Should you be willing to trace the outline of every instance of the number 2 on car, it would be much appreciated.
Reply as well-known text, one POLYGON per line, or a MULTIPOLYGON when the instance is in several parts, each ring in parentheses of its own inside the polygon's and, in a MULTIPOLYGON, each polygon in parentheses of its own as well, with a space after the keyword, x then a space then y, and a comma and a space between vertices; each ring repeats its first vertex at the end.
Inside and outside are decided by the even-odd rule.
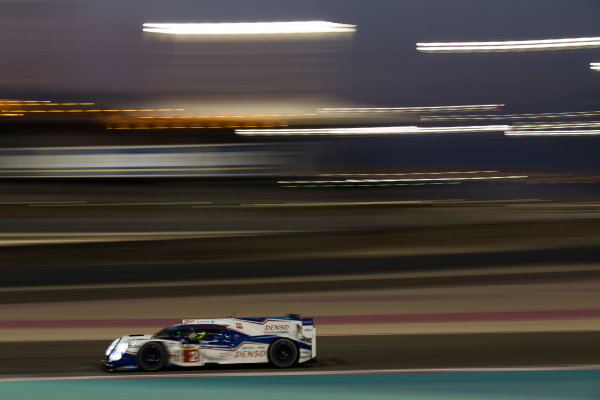
POLYGON ((184 363, 195 363, 199 362, 199 350, 195 348, 183 348, 183 358, 184 363))

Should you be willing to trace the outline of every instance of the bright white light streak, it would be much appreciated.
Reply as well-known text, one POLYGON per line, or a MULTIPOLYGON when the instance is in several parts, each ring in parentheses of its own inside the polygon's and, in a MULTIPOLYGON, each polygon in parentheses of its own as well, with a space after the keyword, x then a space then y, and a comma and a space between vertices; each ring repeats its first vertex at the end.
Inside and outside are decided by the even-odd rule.
POLYGON ((505 131, 511 127, 508 125, 485 125, 481 126, 462 126, 440 127, 417 127, 417 133, 447 133, 470 132, 492 132, 505 131))
POLYGON ((600 71, 600 62, 592 62, 594 63, 590 63, 590 68, 593 70, 600 71))
POLYGON ((326 33, 343 33, 356 31, 356 25, 336 23, 324 21, 292 21, 288 22, 264 22, 242 23, 143 23, 143 32, 150 32, 176 35, 180 34, 187 35, 262 35, 285 34, 326 33))
POLYGON ((443 181, 453 181, 476 180, 486 180, 509 179, 524 179, 529 177, 526 175, 510 175, 506 176, 493 176, 471 177, 454 177, 432 178, 413 178, 383 179, 361 178, 350 178, 342 180, 310 180, 278 181, 279 184, 330 184, 353 183, 377 183, 400 182, 420 182, 443 181))
POLYGON ((438 52, 442 53, 465 52, 486 52, 497 51, 501 52, 514 51, 531 51, 571 49, 600 47, 600 37, 585 37, 581 38, 548 39, 538 40, 510 41, 467 42, 445 42, 417 43, 417 50, 424 52, 438 52))
POLYGON ((439 121, 462 120, 502 120, 533 119, 546 119, 559 118, 582 117, 591 117, 600 115, 600 111, 585 111, 583 112, 569 112, 547 113, 525 114, 485 115, 444 115, 424 116, 420 117, 421 121, 439 121))
POLYGON ((467 105, 445 106, 433 106, 411 107, 373 107, 351 108, 347 107, 343 108, 322 108, 318 109, 318 112, 325 113, 391 113, 414 112, 431 112, 458 111, 489 111, 496 110, 505 105, 503 104, 486 104, 484 105, 467 105))
POLYGON ((400 134, 409 134, 417 133, 417 126, 394 126, 392 127, 376 127, 354 128, 325 128, 279 129, 236 129, 235 133, 239 135, 258 136, 266 135, 267 136, 284 136, 307 135, 377 135, 400 134))
POLYGON ((564 130, 562 131, 509 131, 505 132, 505 136, 589 136, 600 135, 600 130, 564 130))
POLYGON ((363 173, 353 174, 355 173, 343 174, 332 174, 322 173, 317 176, 337 177, 360 176, 399 176, 422 175, 435 175, 458 174, 465 174, 488 173, 496 173, 499 171, 493 170, 486 170, 482 171, 458 171, 436 172, 421 172, 399 173, 379 173, 373 174, 363 173))
POLYGON ((236 135, 257 136, 293 136, 330 135, 334 136, 375 135, 421 134, 450 133, 473 132, 503 132, 509 129, 510 125, 485 125, 481 126, 467 126, 433 127, 402 126, 380 127, 340 128, 317 128, 287 129, 235 129, 236 135))
POLYGON ((511 129, 516 131, 523 130, 539 130, 558 129, 581 128, 591 128, 600 127, 600 122, 594 121, 584 122, 562 123, 547 123, 525 124, 514 124, 511 129))

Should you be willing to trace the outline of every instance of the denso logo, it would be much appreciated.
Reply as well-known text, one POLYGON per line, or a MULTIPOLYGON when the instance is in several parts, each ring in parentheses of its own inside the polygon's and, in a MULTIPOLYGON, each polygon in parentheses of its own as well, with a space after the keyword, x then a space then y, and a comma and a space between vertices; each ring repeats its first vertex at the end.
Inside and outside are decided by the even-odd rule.
POLYGON ((280 325, 274 324, 270 324, 272 325, 266 325, 265 327, 265 331, 285 331, 289 330, 289 325, 287 324, 280 325))
POLYGON ((236 323, 235 326, 236 324, 236 329, 243 329, 243 327, 241 323, 236 323))
POLYGON ((259 357, 263 357, 266 356, 266 350, 247 350, 243 351, 236 351, 234 357, 235 358, 259 357))

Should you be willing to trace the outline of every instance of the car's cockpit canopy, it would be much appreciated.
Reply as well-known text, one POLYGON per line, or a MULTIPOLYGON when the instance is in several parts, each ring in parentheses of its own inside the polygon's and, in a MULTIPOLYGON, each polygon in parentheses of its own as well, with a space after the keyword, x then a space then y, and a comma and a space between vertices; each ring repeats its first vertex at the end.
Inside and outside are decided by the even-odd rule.
POLYGON ((154 335, 154 338, 159 339, 181 341, 192 343, 202 341, 211 340, 216 335, 222 332, 226 331, 226 327, 222 326, 209 325, 183 324, 171 326, 163 329, 154 335))

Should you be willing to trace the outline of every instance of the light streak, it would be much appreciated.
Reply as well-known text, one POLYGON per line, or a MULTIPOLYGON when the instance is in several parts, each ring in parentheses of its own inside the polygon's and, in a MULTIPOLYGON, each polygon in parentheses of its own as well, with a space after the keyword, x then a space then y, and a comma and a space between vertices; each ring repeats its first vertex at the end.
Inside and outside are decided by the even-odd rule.
POLYGON ((600 135, 600 130, 584 130, 582 131, 513 131, 504 133, 507 136, 595 136, 600 135))
POLYGON ((43 102, 39 101, 0 101, 0 106, 62 106, 85 105, 93 105, 96 103, 55 103, 47 101, 43 102))
POLYGON ((431 182, 409 183, 369 183, 365 184, 361 183, 357 184, 352 183, 336 184, 282 184, 281 187, 288 188, 353 188, 376 187, 406 186, 418 186, 433 185, 456 184, 460 184, 463 182, 457 181, 452 181, 450 182, 431 182))
POLYGON ((77 169, 75 168, 71 169, 67 168, 59 169, 36 169, 32 170, 26 169, 16 169, 0 170, 0 173, 4 174, 25 173, 63 173, 102 172, 170 172, 193 171, 225 171, 248 170, 259 170, 272 169, 272 167, 267 167, 257 166, 255 167, 209 167, 171 168, 89 168, 77 169))
POLYGON ((137 118, 144 119, 171 119, 169 118, 178 119, 210 119, 233 118, 259 118, 282 117, 290 117, 313 116, 318 115, 314 113, 306 113, 304 114, 260 114, 238 115, 208 115, 186 116, 140 116, 137 118))
POLYGON ((492 176, 470 177, 461 176, 457 177, 425 178, 396 178, 398 179, 390 178, 385 179, 369 178, 349 178, 342 180, 286 180, 278 181, 279 184, 332 184, 355 183, 383 183, 406 182, 416 182, 455 181, 478 180, 516 179, 526 179, 528 175, 509 175, 505 176, 492 176))
POLYGON ((264 35, 289 34, 326 33, 344 33, 356 31, 356 25, 336 23, 324 21, 292 21, 288 22, 264 22, 242 23, 143 23, 143 32, 149 32, 176 35, 264 35))
POLYGON ((467 42, 445 42, 417 43, 417 50, 422 52, 437 53, 485 52, 535 51, 589 48, 600 47, 600 37, 583 37, 581 38, 547 39, 539 40, 507 41, 467 42))
POLYGON ((483 171, 459 171, 437 172, 421 172, 399 173, 377 173, 373 174, 363 173, 353 174, 355 173, 347 174, 332 174, 322 173, 317 176, 332 177, 337 177, 360 176, 399 176, 422 175, 436 175, 459 174, 466 174, 489 173, 496 173, 499 171, 493 170, 485 170, 483 171))
POLYGON ((21 113, 0 113, 0 116, 9 117, 14 117, 23 116, 23 114, 21 113))
POLYGON ((375 107, 353 108, 345 107, 347 108, 321 108, 316 111, 322 113, 391 113, 414 112, 435 112, 458 111, 489 111, 496 110, 505 105, 503 104, 488 104, 484 105, 467 105, 445 106, 434 106, 412 107, 375 107))
MULTIPOLYGON (((29 110, 25 109, 13 110, 2 109, 0 112, 29 113, 58 113, 81 112, 95 113, 106 112, 159 112, 178 111, 182 111, 185 109, 37 109, 29 110)), ((0 104, 1 107, 4 104, 0 104)))
POLYGON ((505 120, 528 119, 545 119, 560 118, 583 117, 591 117, 600 115, 600 111, 584 111, 582 112, 569 112, 547 113, 514 114, 496 115, 497 114, 479 115, 475 114, 471 115, 445 115, 423 116, 419 119, 423 121, 439 121, 462 120, 505 120))
POLYGON ((51 103, 51 101, 47 100, 22 100, 6 99, 2 99, 1 101, 0 99, 0 104, 9 103, 51 103))
POLYGON ((350 128, 313 128, 291 129, 236 129, 235 133, 239 135, 254 136, 282 136, 335 135, 343 136, 364 135, 386 135, 409 134, 424 134, 447 133, 474 132, 499 132, 509 129, 509 125, 484 125, 482 126, 464 126, 442 127, 393 126, 389 127, 372 127, 350 128))
POLYGON ((510 130, 541 130, 554 129, 585 128, 589 128, 600 127, 600 122, 596 121, 592 121, 588 122, 583 122, 561 123, 545 123, 523 124, 514 124, 510 130))
MULTIPOLYGON (((239 124, 237 125, 179 125, 175 126, 163 125, 138 125, 116 126, 107 126, 106 129, 111 130, 137 130, 166 129, 220 129, 243 128, 260 128, 261 126, 257 125, 251 125, 239 124)), ((270 124, 266 125, 261 125, 265 128, 284 127, 289 126, 286 124, 270 124)))
POLYGON ((577 122, 542 123, 522 124, 516 124, 506 131, 504 135, 511 136, 573 136, 598 135, 600 131, 599 129, 600 125, 599 121, 581 121, 577 122))
POLYGON ((600 71, 600 62, 592 62, 594 63, 590 63, 590 69, 597 71, 600 71))

